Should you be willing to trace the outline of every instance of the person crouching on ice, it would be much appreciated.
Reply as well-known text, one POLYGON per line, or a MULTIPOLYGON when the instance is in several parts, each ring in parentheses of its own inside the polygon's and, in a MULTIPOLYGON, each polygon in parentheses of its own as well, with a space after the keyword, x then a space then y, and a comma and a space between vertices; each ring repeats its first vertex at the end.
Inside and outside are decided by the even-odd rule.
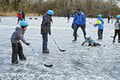
POLYGON ((89 46, 101 46, 101 44, 97 43, 90 37, 86 37, 85 41, 82 43, 82 46, 86 45, 89 46))
POLYGON ((51 35, 51 28, 52 16, 54 15, 54 11, 52 10, 48 10, 46 14, 45 12, 45 16, 44 14, 41 26, 41 31, 43 42, 43 51, 41 52, 45 53, 49 53, 49 50, 47 46, 49 45, 47 45, 48 41, 48 34, 51 35))
POLYGON ((27 45, 31 44, 29 43, 25 40, 23 34, 24 36, 24 32, 27 28, 28 24, 26 21, 21 21, 20 23, 21 29, 20 27, 16 27, 15 32, 12 34, 11 38, 12 50, 12 63, 14 64, 18 64, 18 57, 19 55, 19 59, 22 60, 26 60, 26 58, 24 54, 23 55, 23 50, 20 40, 23 42, 25 42, 23 43, 27 45))

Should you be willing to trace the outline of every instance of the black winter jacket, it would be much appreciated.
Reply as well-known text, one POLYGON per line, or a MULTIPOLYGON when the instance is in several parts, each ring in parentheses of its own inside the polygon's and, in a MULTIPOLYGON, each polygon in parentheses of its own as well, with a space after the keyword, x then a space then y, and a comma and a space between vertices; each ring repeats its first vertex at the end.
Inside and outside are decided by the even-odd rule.
POLYGON ((48 33, 46 34, 51 34, 51 24, 52 20, 51 16, 50 16, 47 14, 46 13, 43 17, 43 20, 41 26, 41 34, 48 33))

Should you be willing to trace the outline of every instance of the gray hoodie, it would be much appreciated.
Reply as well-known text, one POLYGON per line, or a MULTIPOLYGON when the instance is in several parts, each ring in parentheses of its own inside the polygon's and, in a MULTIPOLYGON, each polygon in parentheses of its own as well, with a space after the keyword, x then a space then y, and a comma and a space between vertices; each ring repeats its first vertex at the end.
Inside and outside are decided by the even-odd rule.
POLYGON ((119 24, 119 22, 115 22, 115 30, 119 30, 120 29, 119 24))
POLYGON ((20 27, 16 27, 15 29, 16 31, 12 34, 11 39, 11 43, 19 43, 21 39, 26 45, 26 40, 24 38, 22 33, 23 33, 22 29, 20 27))

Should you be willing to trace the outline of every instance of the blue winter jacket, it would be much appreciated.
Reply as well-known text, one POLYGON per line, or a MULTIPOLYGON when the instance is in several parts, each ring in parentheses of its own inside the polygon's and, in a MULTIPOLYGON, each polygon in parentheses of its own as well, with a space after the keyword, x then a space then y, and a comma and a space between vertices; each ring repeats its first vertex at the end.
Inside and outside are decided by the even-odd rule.
POLYGON ((84 13, 82 11, 79 15, 78 11, 74 16, 73 23, 78 26, 85 26, 86 24, 86 17, 84 13))
POLYGON ((98 24, 98 29, 103 29, 104 27, 104 22, 102 18, 99 18, 97 19, 101 21, 101 24, 98 24))

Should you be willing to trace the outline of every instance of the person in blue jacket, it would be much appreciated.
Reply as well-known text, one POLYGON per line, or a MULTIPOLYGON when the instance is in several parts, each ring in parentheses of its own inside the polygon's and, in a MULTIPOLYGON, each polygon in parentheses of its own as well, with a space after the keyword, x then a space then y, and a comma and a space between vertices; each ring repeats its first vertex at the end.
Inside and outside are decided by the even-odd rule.
POLYGON ((95 27, 98 26, 98 40, 102 40, 103 36, 104 23, 103 18, 102 20, 102 15, 100 13, 98 16, 97 23, 94 25, 95 27))
POLYGON ((81 8, 78 8, 78 11, 75 13, 73 21, 74 26, 73 30, 74 28, 74 30, 73 34, 74 38, 73 42, 77 41, 77 31, 80 26, 82 30, 84 35, 84 38, 86 38, 86 30, 85 32, 86 24, 86 18, 85 14, 81 11, 81 8))

